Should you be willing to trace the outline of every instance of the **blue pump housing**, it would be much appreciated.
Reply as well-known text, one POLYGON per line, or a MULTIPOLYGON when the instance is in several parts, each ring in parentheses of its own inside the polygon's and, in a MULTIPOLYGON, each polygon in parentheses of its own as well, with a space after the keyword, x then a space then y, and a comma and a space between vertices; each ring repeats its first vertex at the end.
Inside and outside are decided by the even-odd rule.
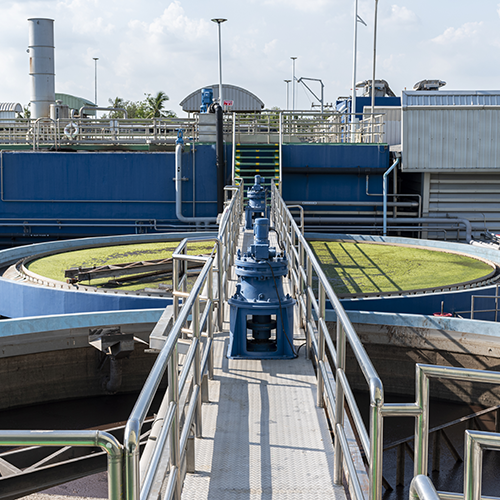
POLYGON ((265 180, 259 175, 255 175, 255 184, 247 191, 248 203, 245 211, 246 229, 251 229, 252 227, 254 213, 264 217, 268 217, 266 203, 266 190, 261 183, 265 180))
POLYGON ((235 264, 235 271, 240 280, 236 287, 236 294, 229 300, 230 308, 230 338, 227 355, 231 358, 278 359, 287 359, 296 357, 293 345, 293 308, 296 301, 283 291, 282 277, 288 273, 288 261, 285 253, 278 253, 275 248, 270 246, 269 237, 269 218, 260 218, 255 220, 254 231, 254 241, 245 254, 239 251, 235 264))
POLYGON ((213 98, 213 89, 211 88, 203 88, 201 92, 201 102, 200 113, 208 113, 208 109, 211 104, 212 104, 213 98))

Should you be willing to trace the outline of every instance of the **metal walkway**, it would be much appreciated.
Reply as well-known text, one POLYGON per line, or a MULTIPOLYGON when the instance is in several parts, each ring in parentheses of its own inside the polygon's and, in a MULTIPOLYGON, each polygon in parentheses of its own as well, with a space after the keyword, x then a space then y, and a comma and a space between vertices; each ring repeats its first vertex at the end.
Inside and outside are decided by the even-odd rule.
MULTIPOLYGON (((226 354, 229 335, 229 308, 226 308, 224 331, 214 338, 214 380, 209 383, 210 403, 203 405, 203 438, 196 443, 196 473, 186 475, 182 499, 264 499, 268 498, 291 499, 346 499, 343 486, 333 486, 333 444, 324 410, 316 406, 316 378, 311 361, 305 359, 303 348, 299 358, 291 360, 253 360, 227 359, 226 354)), ((296 349, 305 342, 305 335, 295 328, 294 343, 296 349)), ((243 241, 239 246, 246 250, 251 232, 242 228, 243 241)), ((233 294, 236 281, 234 275, 229 284, 229 297, 233 294)))

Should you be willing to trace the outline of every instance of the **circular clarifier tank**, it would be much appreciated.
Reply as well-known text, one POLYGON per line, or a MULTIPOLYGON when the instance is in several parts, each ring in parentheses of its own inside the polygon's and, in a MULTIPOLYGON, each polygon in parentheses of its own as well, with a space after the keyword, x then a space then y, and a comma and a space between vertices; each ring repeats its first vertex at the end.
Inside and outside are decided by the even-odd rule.
MULTIPOLYGON (((3 271, 0 280, 0 294, 3 299, 0 305, 0 315, 9 318, 134 309, 165 308, 172 300, 171 286, 172 278, 172 255, 178 245, 190 233, 152 234, 141 234, 49 242, 0 251, 0 267, 3 271), (123 273, 120 266, 134 268, 123 273)), ((200 232, 187 244, 186 253, 194 255, 209 254, 213 251, 217 234, 212 232, 200 232)), ((196 272, 194 263, 189 263, 189 271, 196 272)), ((194 273, 189 279, 196 280, 194 273)))
MULTIPOLYGON (((164 241, 160 242, 136 243, 99 247, 94 247, 56 253, 39 257, 33 256, 25 259, 22 265, 22 272, 31 279, 45 281, 49 284, 65 283, 76 286, 80 289, 117 290, 149 294, 153 293, 166 294, 171 289, 172 277, 171 257, 180 241, 164 241)), ((210 253, 214 246, 214 242, 191 242, 188 248, 188 253, 194 255, 210 253)))
POLYGON ((477 286, 481 286, 496 275, 497 269, 495 264, 481 257, 475 257, 458 252, 410 245, 337 240, 330 241, 314 240, 309 242, 334 290, 339 297, 348 297, 410 293, 477 286))

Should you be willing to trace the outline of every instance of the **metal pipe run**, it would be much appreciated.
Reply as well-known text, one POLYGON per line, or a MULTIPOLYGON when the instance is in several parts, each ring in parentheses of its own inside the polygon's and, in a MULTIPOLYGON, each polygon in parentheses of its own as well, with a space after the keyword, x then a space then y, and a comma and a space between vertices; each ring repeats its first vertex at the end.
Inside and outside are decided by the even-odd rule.
POLYGON ((383 174, 383 236, 387 236, 387 177, 399 163, 401 159, 397 158, 390 168, 383 174))
POLYGON ((80 108, 78 116, 75 115, 75 110, 71 110, 71 118, 82 118, 83 112, 88 111, 96 111, 98 110, 110 112, 118 111, 119 112, 123 112, 124 114, 125 119, 128 119, 128 113, 126 109, 124 108, 115 108, 105 107, 89 106, 85 106, 80 108))
MULTIPOLYGON (((431 224, 435 223, 440 224, 450 224, 454 223, 461 224, 464 226, 466 233, 466 240, 469 241, 472 239, 472 227, 469 220, 462 218, 448 217, 444 218, 430 217, 408 218, 391 218, 387 220, 387 223, 391 225, 404 223, 407 224, 431 224)), ((350 224, 379 224, 384 221, 379 217, 306 217, 305 220, 306 224, 311 224, 315 223, 320 224, 329 224, 333 225, 350 224)), ((412 230, 412 226, 408 226, 407 230, 412 230)))

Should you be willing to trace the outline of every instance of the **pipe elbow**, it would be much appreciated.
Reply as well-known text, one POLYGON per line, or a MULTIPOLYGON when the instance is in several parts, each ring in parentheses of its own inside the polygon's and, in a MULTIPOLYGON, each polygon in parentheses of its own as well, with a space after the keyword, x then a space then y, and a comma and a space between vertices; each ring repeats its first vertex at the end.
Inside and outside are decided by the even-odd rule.
POLYGON ((382 407, 384 403, 384 391, 382 381, 378 378, 372 377, 369 382, 370 403, 378 407, 382 407))
POLYGON ((108 455, 113 458, 117 459, 121 459, 123 451, 123 447, 116 438, 112 435, 106 432, 102 431, 96 431, 95 444, 105 450, 108 455))
POLYGON ((137 417, 133 417, 128 420, 125 428, 124 437, 124 446, 126 454, 138 454, 139 452, 140 431, 141 427, 139 419, 137 417))

